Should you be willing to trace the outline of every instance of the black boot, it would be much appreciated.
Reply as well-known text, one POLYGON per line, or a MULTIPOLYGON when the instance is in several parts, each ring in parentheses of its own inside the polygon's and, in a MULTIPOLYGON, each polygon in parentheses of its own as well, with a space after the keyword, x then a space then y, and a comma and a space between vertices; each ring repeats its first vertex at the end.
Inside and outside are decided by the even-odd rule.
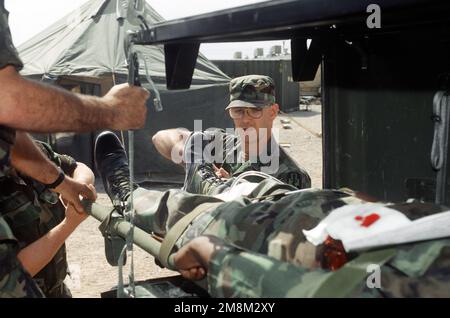
POLYGON ((182 189, 188 192, 196 193, 195 187, 193 184, 195 175, 200 165, 203 165, 206 161, 203 156, 204 142, 204 134, 201 132, 193 132, 188 138, 184 147, 183 156, 183 160, 185 164, 185 178, 184 185, 182 189))
POLYGON ((222 192, 228 186, 224 186, 225 181, 218 177, 215 173, 211 158, 205 157, 204 150, 206 146, 210 141, 207 135, 201 132, 193 132, 186 142, 183 154, 183 160, 185 163, 185 170, 186 172, 184 184, 182 190, 192 193, 201 194, 206 194, 210 195, 222 192))
MULTIPOLYGON (((104 187, 114 206, 118 207, 119 206, 123 207, 123 203, 126 202, 131 193, 129 178, 129 169, 127 156, 124 148, 118 137, 113 132, 105 131, 98 136, 95 143, 95 161, 96 167, 102 179, 104 187)), ((137 188, 137 185, 133 184, 133 190, 137 188)))

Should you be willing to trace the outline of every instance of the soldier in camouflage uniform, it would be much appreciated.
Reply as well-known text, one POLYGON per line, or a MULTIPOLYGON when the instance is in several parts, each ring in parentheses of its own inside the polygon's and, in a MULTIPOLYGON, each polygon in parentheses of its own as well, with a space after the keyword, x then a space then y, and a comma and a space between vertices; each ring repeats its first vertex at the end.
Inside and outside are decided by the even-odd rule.
POLYGON ((0 88, 0 98, 2 102, 2 111, 0 119, 0 123, 9 127, 21 130, 46 133, 55 132, 84 132, 106 128, 118 130, 136 129, 144 126, 146 117, 146 102, 150 93, 144 88, 122 84, 114 86, 105 96, 101 97, 72 93, 54 86, 23 78, 18 72, 22 67, 22 63, 18 57, 17 52, 12 42, 8 22, 8 12, 4 6, 4 0, 0 0, 0 88))
MULTIPOLYGON (((22 252, 24 247, 40 237, 37 232, 43 235, 46 227, 52 227, 59 223, 61 208, 58 214, 53 214, 48 207, 55 203, 56 194, 42 193, 41 202, 31 202, 29 195, 33 195, 33 188, 25 185, 24 181, 18 177, 15 171, 10 166, 12 147, 16 140, 16 131, 0 124, 0 297, 44 297, 43 291, 37 286, 45 287, 44 282, 53 286, 60 285, 61 274, 66 273, 65 262, 65 249, 59 250, 50 265, 35 277, 35 281, 18 258, 18 254, 22 252), (55 272, 55 263, 58 263, 59 273, 55 272), (47 208, 43 208, 45 200, 49 200, 53 203, 46 202, 47 208), (20 212, 25 206, 27 211, 20 212), (35 205, 39 206, 38 210, 35 205)), ((23 66, 12 43, 8 22, 8 13, 4 8, 3 0, 0 0, 0 68, 2 72, 9 66, 13 66, 19 71, 23 66)), ((50 297, 56 291, 44 290, 50 297)), ((21 139, 26 134, 20 132, 21 139)), ((44 253, 34 251, 35 255, 44 253)), ((61 214, 64 216, 64 209, 61 214)))
MULTIPOLYGON (((15 131, 10 128, 40 132, 78 131, 79 132, 102 128, 121 129, 140 128, 145 122, 146 107, 145 103, 149 95, 147 90, 136 87, 130 87, 126 84, 116 86, 110 90, 106 96, 101 98, 72 93, 44 84, 22 78, 17 72, 23 67, 12 41, 8 23, 8 13, 4 6, 4 0, 0 0, 0 78, 2 109, 0 122, 0 178, 8 175, 10 152, 10 148, 15 139, 15 131), (43 114, 55 114, 56 120, 43 114)), ((39 297, 43 295, 25 271, 16 257, 19 248, 10 228, 0 214, 0 297, 39 297)), ((59 189, 67 200, 81 210, 83 209, 78 195, 94 198, 96 192, 85 185, 72 180, 65 182, 59 189)), ((27 171, 21 171, 36 178, 43 177, 43 179, 52 178, 52 175, 45 175, 38 169, 29 174, 31 166, 36 163, 35 158, 43 156, 34 145, 30 148, 21 148, 22 154, 26 153, 35 156, 26 158, 29 162, 20 167, 27 171)), ((25 141, 25 145, 30 147, 30 140, 25 141)))
MULTIPOLYGON (((70 298, 71 294, 64 282, 68 269, 64 240, 62 236, 68 237, 78 224, 88 217, 84 213, 78 217, 78 214, 66 216, 66 208, 61 202, 57 193, 51 191, 43 184, 16 171, 0 179, 0 212, 10 227, 19 244, 20 251, 18 257, 22 261, 25 268, 29 268, 34 280, 44 293, 46 297, 70 298), (48 234, 48 239, 44 238, 49 244, 41 243, 38 248, 35 243, 48 234), (37 257, 35 253, 40 255, 51 254, 41 261, 41 256, 37 257), (33 260, 27 259, 23 254, 31 255, 33 260), (67 226, 68 222, 74 225, 67 226), (56 240, 57 235, 61 238, 56 240), (55 247, 62 244, 60 248, 55 247), (64 221, 64 225, 59 224, 64 221), (53 232, 58 231, 58 235, 53 232)), ((73 176, 76 172, 76 178, 85 177, 89 183, 93 183, 93 175, 89 168, 76 162, 72 157, 55 153, 48 144, 37 142, 37 144, 48 157, 53 162, 68 176, 73 176)))
MULTIPOLYGON (((202 279, 207 272, 208 290, 213 297, 450 297, 450 235, 442 238, 368 249, 362 252, 349 252, 347 263, 338 269, 332 270, 324 245, 314 246, 307 241, 301 230, 314 228, 330 211, 344 204, 356 204, 365 202, 353 194, 327 190, 309 190, 305 192, 289 195, 275 202, 267 203, 270 208, 251 204, 241 209, 224 205, 218 208, 223 211, 221 215, 215 218, 216 227, 210 225, 202 234, 209 235, 194 238, 181 248, 175 258, 175 264, 184 276, 191 279, 202 279), (380 266, 380 286, 374 288, 366 283, 370 272, 365 271, 373 264, 380 266), (262 227, 254 232, 250 224, 262 227)), ((446 207, 423 203, 386 204, 387 207, 403 213, 412 220, 432 214, 447 211, 446 207)))
MULTIPOLYGON (((30 275, 26 272, 17 258, 17 254, 19 247, 17 240, 14 236, 9 226, 0 213, 0 297, 43 297, 42 292, 32 279, 30 275)), ((12 44, 8 23, 8 15, 4 8, 3 0, 0 3, 0 69, 7 65, 15 65, 18 69, 22 67, 22 62, 18 59, 16 50, 12 44)), ((3 178, 9 172, 10 150, 15 138, 15 131, 0 124, 0 178, 3 178)))
MULTIPOLYGON (((20 248, 19 243, 10 228, 0 212, 0 298, 11 297, 43 297, 43 293, 36 284, 31 277, 25 270, 17 258, 17 254, 20 248)), ((1 160, 0 169, 0 179, 9 173, 9 153, 11 144, 14 138, 14 134, 8 134, 9 130, 2 126, 0 129, 0 156, 1 160), (2 136, 10 136, 5 138, 2 136)))
POLYGON ((450 274, 448 269, 450 261, 450 238, 394 246, 388 249, 367 251, 354 256, 353 260, 337 271, 327 269, 302 266, 279 260, 264 253, 259 253, 230 244, 215 237, 201 236, 189 242, 175 255, 175 263, 185 277, 191 279, 202 279, 207 272, 208 290, 212 297, 275 297, 279 298, 294 297, 359 297, 364 298, 403 297, 450 297, 450 274), (380 265, 380 287, 371 287, 367 283, 369 273, 365 270, 372 264, 380 265), (381 263, 357 260, 375 254, 390 253, 381 263))
POLYGON ((17 258, 19 247, 18 243, 11 231, 8 225, 0 215, 0 298, 12 298, 22 297, 37 298, 44 297, 42 292, 33 280, 31 276, 25 270, 17 258))
MULTIPOLYGON (((156 148, 164 157, 177 163, 183 162, 187 165, 186 170, 193 168, 189 164, 204 161, 208 163, 214 163, 217 168, 215 173, 221 177, 226 178, 235 177, 247 171, 262 171, 271 175, 284 182, 292 185, 299 189, 311 187, 311 179, 307 172, 300 168, 284 150, 277 143, 272 134, 273 123, 279 110, 279 106, 275 99, 275 86, 273 81, 270 77, 261 75, 249 75, 232 79, 230 83, 230 102, 226 109, 234 122, 236 132, 230 133, 217 129, 210 129, 203 132, 196 132, 192 133, 186 130, 178 129, 163 130, 154 135, 152 140, 156 148)), ((191 179, 191 184, 187 185, 185 190, 192 193, 210 194, 208 184, 204 181, 208 179, 206 175, 200 180, 191 179), (204 187, 199 187, 202 182, 204 187)), ((208 169, 203 171, 202 166, 197 166, 198 171, 208 174, 208 169)), ((214 176, 208 180, 213 183, 214 176)), ((196 172, 191 172, 192 176, 196 172)))
MULTIPOLYGON (((194 194, 179 190, 151 191, 136 187, 133 192, 136 213, 135 220, 136 226, 150 233, 170 237, 181 219, 189 218, 187 226, 176 230, 174 249, 178 249, 175 259, 175 265, 186 278, 201 279, 207 274, 209 291, 212 296, 223 297, 427 297, 431 296, 450 297, 450 237, 391 246, 387 248, 373 248, 363 252, 345 253, 337 243, 314 245, 308 241, 302 231, 312 229, 333 210, 348 205, 364 204, 371 200, 349 190, 326 190, 310 189, 297 191, 294 186, 268 179, 259 183, 250 194, 227 201, 223 197, 194 194), (381 288, 370 288, 366 283, 366 267, 372 263, 381 266, 381 288)), ((116 136, 110 132, 99 136, 96 145, 96 163, 105 184, 105 189, 113 201, 128 199, 130 195, 125 152, 116 136)), ((422 203, 378 203, 402 213, 412 220, 448 210, 445 206, 422 203)))

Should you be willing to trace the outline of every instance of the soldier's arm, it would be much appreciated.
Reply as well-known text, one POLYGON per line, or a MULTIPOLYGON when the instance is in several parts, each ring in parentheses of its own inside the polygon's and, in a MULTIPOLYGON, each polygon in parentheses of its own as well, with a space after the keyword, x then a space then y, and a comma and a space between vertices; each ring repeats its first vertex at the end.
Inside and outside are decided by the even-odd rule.
POLYGON ((152 141, 155 147, 161 155, 167 159, 179 164, 181 163, 181 159, 183 156, 183 152, 186 141, 191 134, 190 130, 177 128, 175 129, 170 129, 158 131, 152 138, 152 141))
MULTIPOLYGON (((63 221, 55 227, 51 229, 48 233, 36 241, 19 251, 17 258, 19 259, 25 269, 33 276, 43 269, 50 261, 54 257, 56 253, 81 222, 82 222, 89 216, 84 213, 78 213, 70 203, 66 209, 66 215, 63 221)), ((95 195, 95 190, 92 185, 94 182, 94 173, 85 165, 78 162, 73 175, 74 180, 78 182, 84 182, 91 185, 91 189, 95 195)))
POLYGON ((62 222, 52 229, 45 235, 36 241, 19 251, 17 257, 20 261, 25 269, 33 276, 43 269, 50 261, 54 257, 56 253, 64 243, 65 241, 75 229, 78 225, 77 222, 68 222, 65 218, 62 222))
POLYGON ((192 240, 184 246, 175 254, 174 259, 175 266, 184 278, 192 280, 199 280, 204 278, 207 272, 208 265, 215 251, 221 248, 223 244, 220 240, 212 236, 201 236, 192 240))
POLYGON ((225 246, 212 257, 209 264, 208 277, 208 292, 213 297, 278 298, 297 297, 308 297, 310 292, 320 280, 323 272, 319 270, 314 271, 316 275, 308 276, 312 271, 267 256, 262 254, 242 250, 229 246, 225 246))
POLYGON ((19 75, 14 66, 6 66, 0 70, 0 99, 2 103, 0 110, 0 124, 21 130, 36 132, 76 131, 80 132, 104 128, 108 128, 117 130, 134 129, 142 127, 145 123, 146 109, 145 103, 149 95, 146 90, 136 87, 130 87, 126 84, 115 86, 103 98, 72 93, 63 89, 27 79, 19 75))
MULTIPOLYGON (((15 143, 11 150, 11 165, 24 174, 44 184, 51 184, 59 177, 59 170, 55 164, 48 159, 37 146, 28 134, 23 132, 17 132, 15 143)), ((81 204, 79 197, 80 195, 91 200, 95 200, 95 193, 87 183, 78 182, 67 175, 63 182, 53 190, 59 193, 67 200, 73 204, 78 211, 83 211, 83 207, 81 204)))
POLYGON ((87 184, 94 184, 95 178, 93 171, 87 166, 83 163, 79 162, 77 162, 77 166, 74 172, 73 173, 73 178, 75 181, 87 184))
POLYGON ((203 279, 207 274, 208 282, 208 291, 212 297, 250 297, 254 298, 265 297, 308 297, 326 276, 328 272, 321 270, 311 270, 280 261, 262 254, 242 250, 226 244, 218 238, 207 236, 202 236, 192 240, 178 251, 174 258, 175 266, 185 278, 194 280, 203 279))

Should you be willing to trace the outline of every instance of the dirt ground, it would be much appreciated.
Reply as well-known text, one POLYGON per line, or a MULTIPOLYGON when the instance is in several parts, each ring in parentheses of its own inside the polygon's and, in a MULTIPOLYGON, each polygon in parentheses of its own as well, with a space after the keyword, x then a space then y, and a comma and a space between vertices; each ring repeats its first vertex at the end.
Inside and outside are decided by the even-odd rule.
MULTIPOLYGON (((90 216, 66 242, 69 265, 72 273, 66 280, 74 297, 100 297, 101 293, 112 289, 117 285, 118 277, 118 269, 109 265, 105 259, 103 238, 98 229, 99 222, 90 216)), ((309 172, 312 180, 312 187, 322 188, 322 159, 321 120, 321 105, 310 105, 308 111, 303 110, 287 114, 280 115, 275 122, 275 128, 278 128, 280 145, 305 169, 309 172), (282 125, 290 127, 290 129, 285 129, 282 125)), ((154 258, 136 246, 134 252, 134 268, 136 281, 174 275, 178 273, 157 267, 154 262, 154 258)), ((100 182, 97 182, 98 204, 111 205, 107 197, 100 182)))

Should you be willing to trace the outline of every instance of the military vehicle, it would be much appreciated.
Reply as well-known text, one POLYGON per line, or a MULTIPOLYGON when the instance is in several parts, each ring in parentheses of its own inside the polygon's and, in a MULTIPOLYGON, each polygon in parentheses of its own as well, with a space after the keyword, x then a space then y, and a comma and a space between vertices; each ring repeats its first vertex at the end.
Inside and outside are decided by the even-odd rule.
POLYGON ((323 188, 349 187, 376 196, 382 200, 399 201, 411 198, 448 205, 450 201, 448 169, 448 141, 450 113, 450 2, 437 0, 351 0, 345 1, 325 0, 283 0, 265 2, 166 22, 150 26, 134 34, 132 40, 135 44, 148 45, 164 44, 167 82, 168 89, 189 89, 200 43, 291 39, 292 72, 294 81, 307 81, 313 79, 320 64, 322 73, 323 155, 323 188))

